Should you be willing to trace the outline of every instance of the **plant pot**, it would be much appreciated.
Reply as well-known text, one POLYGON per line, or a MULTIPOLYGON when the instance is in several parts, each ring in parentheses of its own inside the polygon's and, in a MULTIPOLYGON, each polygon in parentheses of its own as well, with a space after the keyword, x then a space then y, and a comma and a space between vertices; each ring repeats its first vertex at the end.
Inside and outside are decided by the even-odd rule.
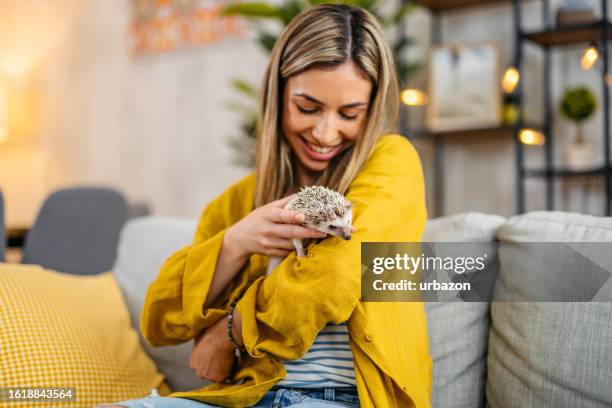
POLYGON ((566 146, 564 151, 565 161, 568 169, 576 171, 591 169, 596 167, 595 149, 593 147, 591 143, 584 141, 580 143, 573 143, 566 146))

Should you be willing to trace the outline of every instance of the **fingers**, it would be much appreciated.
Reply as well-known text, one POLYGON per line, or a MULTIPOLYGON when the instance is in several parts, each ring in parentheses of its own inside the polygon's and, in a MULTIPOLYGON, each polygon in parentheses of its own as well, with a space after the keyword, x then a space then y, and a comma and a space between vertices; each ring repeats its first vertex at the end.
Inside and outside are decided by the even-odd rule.
POLYGON ((280 209, 275 209, 270 213, 269 220, 276 223, 289 224, 298 224, 304 221, 304 215, 297 211, 283 209, 279 210, 280 209))
POLYGON ((298 224, 304 222, 305 216, 298 211, 288 210, 284 208, 287 204, 290 201, 298 195, 295 193, 288 196, 282 198, 278 200, 274 201, 269 204, 273 210, 269 212, 267 218, 271 221, 278 223, 291 223, 298 224), (282 211, 277 210, 280 208, 282 211))
POLYGON ((279 224, 274 230, 275 235, 283 238, 292 239, 320 238, 327 236, 327 234, 317 231, 313 229, 296 225, 286 224, 279 224))
POLYGON ((266 237, 262 239, 261 244, 263 248, 263 253, 268 256, 275 257, 279 257, 283 258, 289 255, 295 248, 290 240, 276 237, 266 237))
POLYGON ((291 241, 287 239, 277 238, 273 237, 263 238, 262 244, 265 248, 270 249, 283 249, 291 251, 294 247, 291 241))
POLYGON ((274 248, 265 251, 265 255, 272 257, 276 257, 283 258, 287 257, 294 249, 293 247, 292 250, 289 250, 274 248))

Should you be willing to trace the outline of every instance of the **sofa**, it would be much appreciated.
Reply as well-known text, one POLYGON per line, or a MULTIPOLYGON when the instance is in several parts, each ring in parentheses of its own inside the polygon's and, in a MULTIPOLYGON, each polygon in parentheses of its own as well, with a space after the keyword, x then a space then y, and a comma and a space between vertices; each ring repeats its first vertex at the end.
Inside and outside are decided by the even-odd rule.
MULTIPOLYGON (((436 408, 465 407, 612 407, 612 279, 608 279, 594 302, 464 302, 426 302, 431 353, 433 360, 432 406, 436 408)), ((429 220, 422 240, 429 242, 516 242, 579 242, 610 243, 609 251, 597 244, 608 264, 599 265, 612 272, 612 219, 560 212, 534 212, 506 219, 496 215, 469 213, 429 220)), ((138 321, 147 284, 156 277, 159 267, 170 253, 191 242, 196 224, 196 220, 149 217, 131 221, 122 231, 114 273, 124 294, 133 323, 138 321)), ((192 344, 158 348, 152 348, 143 340, 142 345, 165 375, 169 386, 175 390, 193 389, 204 384, 187 365, 192 344)), ((501 253, 499 257, 500 277, 528 271, 556 279, 557 270, 551 270, 546 259, 513 253, 511 257, 501 253), (525 258, 530 268, 524 267, 525 258)), ((587 264, 579 272, 585 275, 589 273, 587 264)))
MULTIPOLYGON (((495 301, 499 293, 494 293, 492 302, 429 302, 425 303, 433 364, 432 408, 515 407, 612 407, 612 279, 604 279, 595 299, 590 302, 517 302, 495 301)), ((612 218, 599 217, 559 212, 533 212, 507 219, 500 216, 475 213, 458 214, 428 221, 423 239, 427 242, 594 242, 592 258, 599 261, 582 263, 576 271, 576 259, 564 259, 565 253, 549 255, 526 253, 521 245, 514 245, 514 252, 499 251, 500 279, 522 276, 536 276, 540 279, 565 282, 564 277, 569 274, 588 276, 591 271, 609 273, 612 269, 612 218)), ((192 344, 152 348, 139 333, 140 312, 148 285, 156 276, 164 260, 176 250, 191 243, 196 226, 196 220, 161 217, 145 217, 130 220, 122 230, 115 264, 112 272, 128 310, 131 323, 143 348, 173 391, 196 389, 208 383, 197 377, 188 365, 192 344)), ((514 281, 514 286, 505 290, 519 290, 522 280, 514 281)))

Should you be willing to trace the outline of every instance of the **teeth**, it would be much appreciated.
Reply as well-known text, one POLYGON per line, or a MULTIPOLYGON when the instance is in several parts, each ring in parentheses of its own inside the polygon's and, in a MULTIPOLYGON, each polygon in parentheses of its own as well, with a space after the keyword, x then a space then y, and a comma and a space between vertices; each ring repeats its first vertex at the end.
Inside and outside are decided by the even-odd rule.
POLYGON ((307 145, 314 151, 323 154, 331 152, 336 147, 321 147, 316 145, 310 144, 312 143, 307 143, 307 145))

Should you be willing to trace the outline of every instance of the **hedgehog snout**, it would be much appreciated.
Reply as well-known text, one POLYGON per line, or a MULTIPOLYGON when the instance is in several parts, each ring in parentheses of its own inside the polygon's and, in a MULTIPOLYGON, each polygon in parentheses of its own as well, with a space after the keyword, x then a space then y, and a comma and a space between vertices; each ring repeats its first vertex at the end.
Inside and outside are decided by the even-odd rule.
POLYGON ((343 238, 345 240, 350 240, 351 238, 351 232, 350 228, 342 228, 342 229, 340 232, 341 238, 343 238))
POLYGON ((341 238, 345 240, 345 241, 349 241, 351 238, 351 227, 349 226, 347 227, 342 227, 337 229, 335 235, 339 238, 341 238))

